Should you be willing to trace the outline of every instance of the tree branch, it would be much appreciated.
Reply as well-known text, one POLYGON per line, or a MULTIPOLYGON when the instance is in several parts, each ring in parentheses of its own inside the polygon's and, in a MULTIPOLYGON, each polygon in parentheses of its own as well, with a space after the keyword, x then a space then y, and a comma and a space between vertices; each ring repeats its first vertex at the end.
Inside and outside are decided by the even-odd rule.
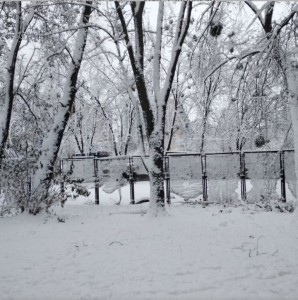
MULTIPOLYGON (((116 10, 122 26, 124 37, 130 60, 131 65, 133 72, 140 101, 146 126, 146 133, 148 138, 154 130, 154 118, 150 103, 146 85, 143 72, 143 57, 138 57, 137 61, 136 61, 131 42, 128 35, 127 26, 123 14, 121 7, 118 1, 115 1, 116 10)), ((143 56, 143 32, 140 31, 140 28, 135 28, 135 38, 139 39, 138 44, 140 48, 139 48, 136 53, 143 56)), ((142 30, 142 14, 139 13, 143 11, 143 9, 140 9, 137 14, 133 16, 135 20, 135 24, 140 24, 142 30)), ((146 4, 144 1, 142 5, 146 4)))
POLYGON ((30 106, 26 100, 23 96, 22 94, 18 93, 16 93, 24 102, 32 115, 34 118, 36 122, 36 125, 39 126, 38 121, 38 119, 32 110, 30 106))
POLYGON ((160 1, 159 3, 159 7, 157 20, 156 33, 156 39, 154 52, 154 56, 153 77, 153 82, 154 86, 155 98, 158 97, 160 90, 160 67, 161 55, 162 35, 163 18, 164 12, 164 1, 160 1))

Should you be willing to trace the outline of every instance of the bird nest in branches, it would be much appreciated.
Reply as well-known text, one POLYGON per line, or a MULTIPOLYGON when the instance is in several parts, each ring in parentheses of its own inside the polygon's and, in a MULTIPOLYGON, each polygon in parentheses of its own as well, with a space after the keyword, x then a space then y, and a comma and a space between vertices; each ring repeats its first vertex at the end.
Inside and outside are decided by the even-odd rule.
POLYGON ((210 32, 211 36, 216 37, 220 35, 222 31, 223 27, 222 23, 220 22, 212 22, 210 28, 210 32))
POLYGON ((255 145, 257 148, 261 148, 262 147, 268 142, 263 135, 259 135, 255 140, 255 145))

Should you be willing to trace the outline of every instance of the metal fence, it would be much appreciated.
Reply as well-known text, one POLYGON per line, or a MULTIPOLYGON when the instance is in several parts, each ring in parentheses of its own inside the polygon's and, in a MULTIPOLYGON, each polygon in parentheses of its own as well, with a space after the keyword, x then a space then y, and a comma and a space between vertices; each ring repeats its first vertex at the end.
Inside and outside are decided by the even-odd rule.
MULTIPOLYGON (((168 153, 165 157, 164 175, 166 190, 166 202, 171 203, 171 192, 187 200, 200 198, 204 201, 215 202, 232 202, 241 200, 249 203, 253 203, 261 199, 279 199, 285 202, 288 196, 296 197, 296 178, 295 171, 294 150, 284 150, 280 151, 252 151, 221 153, 168 153)), ((71 179, 88 183, 94 183, 95 191, 95 203, 99 205, 99 187, 105 192, 110 193, 127 184, 130 185, 130 202, 135 204, 135 183, 149 180, 147 165, 148 157, 134 156, 101 158, 87 157, 77 157, 69 159, 63 159, 61 165, 63 174, 68 172, 71 179)))

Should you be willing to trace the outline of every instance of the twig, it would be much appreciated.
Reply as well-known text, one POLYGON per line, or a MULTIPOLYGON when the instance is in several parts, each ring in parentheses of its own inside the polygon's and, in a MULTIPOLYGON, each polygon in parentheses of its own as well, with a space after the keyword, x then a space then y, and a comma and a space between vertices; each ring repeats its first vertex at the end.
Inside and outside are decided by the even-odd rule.
POLYGON ((273 256, 277 255, 278 249, 277 249, 272 253, 272 257, 273 256))
POLYGON ((109 247, 110 246, 114 244, 118 244, 122 246, 125 245, 121 242, 117 241, 112 241, 114 242, 109 243, 109 247))

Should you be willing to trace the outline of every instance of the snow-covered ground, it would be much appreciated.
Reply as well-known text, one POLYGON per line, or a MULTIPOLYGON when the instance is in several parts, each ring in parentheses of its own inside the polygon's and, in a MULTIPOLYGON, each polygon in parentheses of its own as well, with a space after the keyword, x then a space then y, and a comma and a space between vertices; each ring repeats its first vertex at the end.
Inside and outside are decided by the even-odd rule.
MULTIPOLYGON (((91 204, 91 198, 68 201, 64 208, 58 206, 54 208, 51 214, 44 213, 34 216, 24 214, 8 218, 0 218, 0 299, 154 299, 298 299, 298 223, 292 214, 250 210, 243 207, 223 207, 223 205, 211 205, 204 208, 200 205, 189 205, 176 202, 167 208, 168 216, 153 218, 139 212, 147 210, 148 204, 129 206, 128 186, 123 192, 123 203, 119 206, 114 205, 118 196, 117 191, 111 195, 100 192, 101 205, 97 206, 91 204)), ((137 198, 145 197, 148 191, 146 186, 140 184, 136 189, 137 198)))

